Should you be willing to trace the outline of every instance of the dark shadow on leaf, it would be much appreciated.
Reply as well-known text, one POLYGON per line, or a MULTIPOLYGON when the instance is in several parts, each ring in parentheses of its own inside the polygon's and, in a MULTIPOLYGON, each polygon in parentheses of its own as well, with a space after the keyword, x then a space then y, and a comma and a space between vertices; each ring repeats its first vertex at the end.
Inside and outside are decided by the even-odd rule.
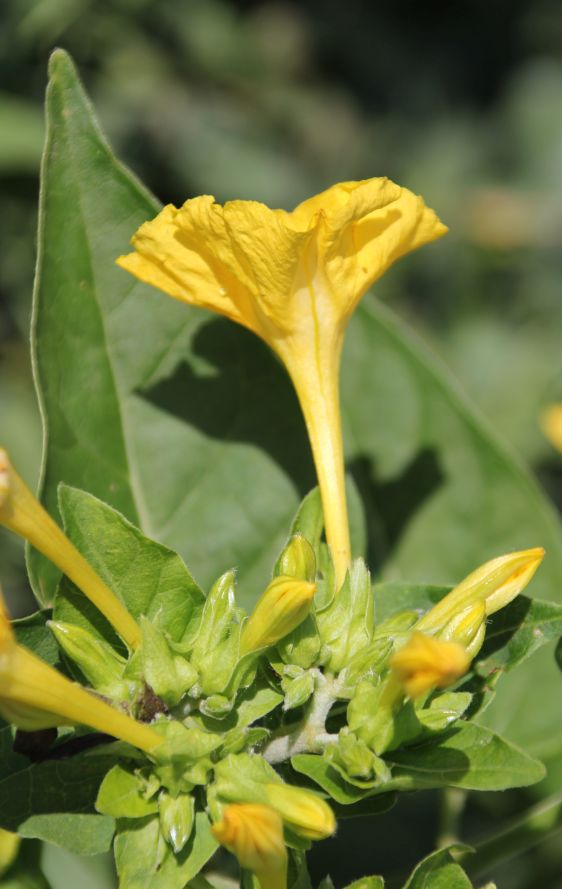
POLYGON ((485 643, 478 656, 478 661, 485 660, 506 646, 524 622, 532 603, 527 596, 518 596, 513 602, 493 615, 487 626, 485 643))
MULTIPOLYGON (((250 332, 222 318, 215 318, 202 325, 195 334, 193 345, 195 359, 185 360, 178 364, 171 375, 139 393, 159 409, 172 415, 214 439, 251 444, 268 454, 292 481, 301 498, 316 484, 310 449, 299 405, 287 373, 266 345, 250 332)), ((373 567, 379 567, 388 558, 406 526, 420 507, 442 483, 443 476, 435 450, 421 450, 399 477, 388 481, 378 481, 373 463, 367 456, 358 456, 348 467, 360 493, 366 517, 368 533, 368 562, 373 567)))
POLYGON ((371 459, 365 456, 360 456, 353 460, 348 468, 355 482, 361 497, 366 518, 368 543, 367 562, 372 569, 380 568, 386 559, 390 556, 406 527, 426 500, 433 495, 443 482, 444 476, 435 450, 427 448, 420 451, 404 470, 400 476, 389 481, 378 481, 376 475, 376 468, 371 459))
POLYGON ((198 329, 193 344, 195 355, 209 365, 209 369, 198 370, 187 361, 178 364, 172 375, 139 394, 156 406, 215 439, 251 444, 269 454, 292 481, 302 498, 315 484, 315 476, 304 424, 297 399, 288 376, 266 345, 253 334, 221 318, 211 320, 198 329))

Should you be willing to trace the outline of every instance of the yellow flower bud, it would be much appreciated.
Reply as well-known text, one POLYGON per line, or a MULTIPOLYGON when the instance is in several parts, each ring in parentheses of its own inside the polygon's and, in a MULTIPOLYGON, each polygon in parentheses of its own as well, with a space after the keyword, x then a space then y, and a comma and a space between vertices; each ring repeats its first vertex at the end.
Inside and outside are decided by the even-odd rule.
POLYGON ((68 679, 23 647, 17 644, 9 622, 4 604, 0 599, 0 712, 5 719, 24 730, 32 731, 54 726, 82 724, 121 739, 148 753, 162 743, 162 738, 149 727, 136 721, 68 679))
POLYGON ((286 889, 288 854, 284 843, 282 819, 271 807, 260 804, 229 804, 224 808, 221 822, 213 825, 212 830, 216 839, 237 857, 242 868, 252 871, 257 877, 263 889, 286 889))
POLYGON ((269 208, 255 201, 231 201, 221 206, 208 194, 186 201, 180 210, 168 204, 154 220, 145 223, 133 237, 134 252, 117 260, 120 265, 139 278, 179 300, 217 312, 247 327, 267 342, 285 364, 299 398, 313 452, 322 497, 327 540, 331 550, 338 588, 342 585, 351 560, 345 486, 339 399, 339 366, 345 330, 351 314, 368 288, 400 257, 441 236, 448 230, 418 196, 383 177, 340 183, 298 205, 292 212, 269 208))
POLYGON ((439 635, 440 639, 447 641, 454 641, 460 644, 471 658, 475 656, 482 646, 485 637, 486 627, 486 606, 484 601, 480 601, 469 607, 451 620, 439 635))
POLYGON ((64 572, 83 592, 107 619, 130 647, 137 647, 141 638, 139 626, 124 606, 68 539, 13 469, 6 451, 0 449, 0 523, 25 539, 64 572))
POLYGON ((391 659, 390 664, 394 676, 402 686, 409 697, 414 699, 435 688, 444 688, 452 684, 466 672, 470 664, 470 659, 464 648, 456 642, 441 641, 416 630, 407 642, 391 659))
POLYGON ((327 838, 335 832, 336 826, 336 821, 333 811, 323 799, 313 792, 305 789, 279 783, 267 783, 265 789, 268 803, 277 811, 285 823, 298 834, 308 839, 317 840, 327 838))
POLYGON ((551 443, 558 451, 562 453, 562 404, 554 404, 545 410, 541 417, 541 425, 544 433, 551 443))
POLYGON ((544 550, 541 546, 527 550, 514 552, 494 559, 485 563, 470 574, 446 596, 421 618, 417 625, 417 629, 425 631, 441 631, 449 621, 475 603, 484 601, 487 617, 509 604, 529 583, 544 557, 544 550))
POLYGON ((258 600, 254 609, 242 631, 240 647, 241 655, 273 645, 286 636, 300 624, 309 613, 316 587, 314 583, 295 579, 291 577, 279 576, 272 581, 258 600))

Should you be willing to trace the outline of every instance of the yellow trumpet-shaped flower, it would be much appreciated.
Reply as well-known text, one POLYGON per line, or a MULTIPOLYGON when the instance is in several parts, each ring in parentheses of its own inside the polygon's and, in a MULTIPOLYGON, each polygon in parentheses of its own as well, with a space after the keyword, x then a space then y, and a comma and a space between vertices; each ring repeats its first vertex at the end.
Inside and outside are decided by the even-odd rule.
POLYGON ((323 799, 313 792, 308 790, 281 783, 268 783, 265 788, 268 803, 277 811, 285 823, 297 833, 308 839, 317 840, 327 838, 335 832, 336 826, 335 816, 331 808, 323 799))
POLYGON ((253 611, 245 625, 242 632, 240 648, 243 654, 273 645, 286 636, 300 624, 309 613, 316 587, 314 583, 280 575, 272 581, 258 600, 253 611))
POLYGON ((140 629, 134 618, 73 545, 27 487, 11 465, 6 451, 0 449, 0 523, 25 539, 54 563, 74 582, 103 614, 130 647, 137 647, 141 638, 140 629))
POLYGON ((444 688, 452 684, 466 672, 470 664, 470 659, 464 648, 456 642, 441 641, 416 630, 407 642, 391 659, 390 664, 394 676, 402 686, 409 697, 414 699, 435 688, 444 688))
POLYGON ((433 632, 442 630, 448 623, 477 602, 484 602, 486 616, 489 616, 510 603, 529 584, 546 553, 541 546, 529 549, 515 552, 488 561, 472 572, 446 596, 421 618, 415 627, 420 630, 433 632))
POLYGON ((339 398, 339 364, 344 332, 350 316, 365 291, 401 256, 444 234, 447 230, 420 197, 383 177, 362 181, 341 183, 298 205, 291 213, 251 201, 231 201, 222 206, 206 195, 187 201, 179 210, 168 204, 155 219, 142 225, 133 238, 134 253, 119 258, 119 264, 142 280, 187 303, 212 310, 242 324, 264 339, 283 361, 293 381, 305 419, 315 461, 323 502, 326 534, 334 562, 337 581, 341 586, 351 559, 345 492, 339 398))
POLYGON ((287 889, 287 869, 288 857, 283 835, 283 824, 280 816, 270 806, 259 804, 229 804, 224 808, 221 822, 215 824, 212 829, 216 839, 237 857, 242 868, 252 871, 257 877, 263 889, 287 889))
POLYGON ((562 454, 562 404, 554 404, 549 407, 542 413, 541 420, 541 425, 544 433, 554 447, 562 454))
POLYGON ((32 731, 54 726, 82 724, 125 741, 146 752, 152 751, 162 742, 162 738, 149 727, 136 721, 71 681, 17 643, 9 622, 4 604, 0 598, 0 713, 6 720, 27 731, 32 731))

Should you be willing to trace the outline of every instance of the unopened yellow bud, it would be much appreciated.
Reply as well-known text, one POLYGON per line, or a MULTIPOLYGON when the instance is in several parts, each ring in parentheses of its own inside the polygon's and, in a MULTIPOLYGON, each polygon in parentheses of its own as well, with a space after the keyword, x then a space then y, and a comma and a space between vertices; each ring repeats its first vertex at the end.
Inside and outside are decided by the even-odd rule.
POLYGON ((0 523, 25 539, 64 572, 85 594, 107 619, 130 647, 136 647, 140 642, 141 636, 138 624, 120 601, 73 545, 31 492, 13 468, 5 451, 0 448, 0 523))
POLYGON ((484 641, 486 629, 486 606, 484 601, 480 601, 471 606, 453 618, 439 635, 439 639, 458 642, 466 650, 471 659, 478 653, 484 641))
POLYGON ((327 838, 335 832, 336 826, 335 816, 331 808, 323 799, 313 792, 308 790, 281 783, 268 783, 265 788, 268 802, 279 814, 285 823, 298 834, 308 839, 317 840, 327 838))
POLYGON ((470 659, 464 648, 456 642, 442 641, 415 630, 407 643, 391 658, 390 665, 395 677, 403 687, 407 694, 412 700, 435 688, 444 688, 452 684, 466 672, 470 664, 470 659))
POLYGON ((501 556, 485 563, 470 574, 424 616, 417 624, 417 629, 425 631, 438 631, 443 629, 449 621, 475 603, 484 601, 487 617, 507 605, 528 585, 545 555, 542 546, 501 556))
POLYGON ((287 881, 287 867, 288 857, 283 835, 283 824, 280 816, 271 807, 260 804, 231 804, 224 807, 222 821, 214 825, 212 829, 215 838, 237 857, 242 868, 252 871, 257 877, 263 889, 286 889, 287 881))
POLYGON ((162 738, 149 727, 136 721, 68 679, 23 647, 18 645, 11 629, 4 604, 0 597, 0 714, 11 723, 27 731, 32 731, 54 726, 82 724, 121 739, 148 753, 162 743, 162 738))
POLYGON ((241 637, 241 653, 246 654, 275 644, 286 636, 300 624, 309 613, 316 587, 314 583, 283 576, 279 576, 272 581, 258 600, 254 609, 243 629, 241 637))
POLYGON ((21 839, 18 835, 0 828, 0 878, 8 870, 14 861, 17 855, 21 839))
POLYGON ((562 453, 562 404, 554 404, 545 410, 541 417, 541 425, 544 433, 551 443, 558 451, 562 453))

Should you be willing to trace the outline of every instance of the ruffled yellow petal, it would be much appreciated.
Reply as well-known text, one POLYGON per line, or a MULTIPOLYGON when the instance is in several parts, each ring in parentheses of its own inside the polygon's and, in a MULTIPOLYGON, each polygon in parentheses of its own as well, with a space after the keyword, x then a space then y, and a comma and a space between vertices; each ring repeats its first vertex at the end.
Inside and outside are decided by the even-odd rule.
POLYGON ((347 319, 364 292, 400 257, 445 234, 448 230, 440 221, 433 210, 427 208, 422 198, 383 177, 357 182, 341 183, 299 205, 290 215, 297 226, 312 225, 318 216, 323 221, 318 227, 319 252, 320 265, 324 267, 331 293, 330 300, 338 305, 341 320, 347 319))
POLYGON ((249 320, 243 317, 237 308, 232 294, 226 290, 223 283, 227 275, 223 269, 218 268, 218 278, 204 256, 188 247, 179 237, 178 215, 190 206, 195 219, 213 205, 212 197, 203 196, 186 203, 181 211, 170 205, 166 206, 156 218, 142 225, 132 239, 135 252, 118 258, 118 264, 141 280, 158 288, 178 300, 217 312, 237 322, 253 328, 249 320))

